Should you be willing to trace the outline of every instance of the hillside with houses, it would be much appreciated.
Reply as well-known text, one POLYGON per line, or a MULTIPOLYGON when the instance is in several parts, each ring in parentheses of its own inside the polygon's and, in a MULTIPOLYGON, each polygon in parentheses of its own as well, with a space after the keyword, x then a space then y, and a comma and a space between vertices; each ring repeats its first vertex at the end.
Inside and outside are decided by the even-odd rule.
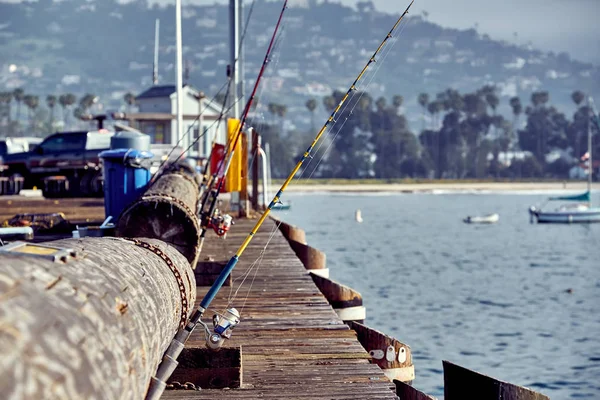
MULTIPOLYGON (((113 0, 63 1, 40 0, 18 4, 0 3, 0 89, 7 90, 23 87, 26 92, 40 95, 70 93, 82 96, 86 93, 94 93, 105 108, 124 108, 123 96, 129 92, 137 94, 151 86, 155 18, 161 20, 159 69, 160 83, 167 84, 174 82, 174 7, 149 7, 141 0, 120 4, 113 0)), ((555 106, 566 111, 572 110, 570 95, 576 89, 600 92, 600 67, 571 60, 567 54, 544 53, 526 46, 517 46, 493 40, 475 30, 445 29, 427 21, 424 16, 409 16, 367 89, 373 97, 402 95, 410 123, 418 127, 420 115, 417 98, 420 93, 439 92, 449 88, 461 91, 473 90, 487 84, 497 86, 500 99, 499 112, 510 113, 508 99, 517 95, 527 100, 534 91, 547 90, 555 106)), ((292 124, 307 128, 311 117, 304 105, 309 98, 320 99, 334 90, 348 85, 397 16, 376 11, 370 2, 359 3, 356 10, 336 3, 312 1, 302 6, 293 6, 287 11, 277 49, 265 78, 260 100, 263 106, 274 100, 287 106, 286 117, 292 124)), ((210 95, 215 93, 225 80, 228 52, 227 7, 222 5, 184 7, 183 19, 184 57, 188 72, 188 82, 210 95)), ((244 40, 246 85, 251 85, 258 71, 280 7, 279 3, 260 0, 255 3, 244 40)), ((320 106, 315 113, 325 115, 320 106)))

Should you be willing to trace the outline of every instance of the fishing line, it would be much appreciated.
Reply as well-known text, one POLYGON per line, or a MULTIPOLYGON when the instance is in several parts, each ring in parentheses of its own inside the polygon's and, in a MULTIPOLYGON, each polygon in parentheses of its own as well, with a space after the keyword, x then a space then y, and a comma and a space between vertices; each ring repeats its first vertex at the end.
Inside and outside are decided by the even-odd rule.
MULTIPOLYGON (((227 80, 221 87, 217 93, 212 97, 210 101, 205 107, 197 116, 188 127, 185 133, 177 142, 171 149, 166 158, 163 160, 154 176, 154 177, 158 176, 162 168, 168 161, 170 157, 178 146, 189 133, 191 130, 199 120, 202 115, 206 110, 212 103, 220 93, 227 84, 227 80)), ((180 155, 177 160, 182 156, 180 155)), ((152 182, 155 180, 151 180, 151 184, 152 182)))
MULTIPOLYGON (((325 136, 329 141, 327 147, 308 176, 304 178, 302 177, 312 162, 311 158, 306 167, 299 175, 296 179, 299 181, 303 180, 308 181, 316 173, 320 164, 328 155, 335 140, 348 120, 353 114, 355 109, 364 95, 368 93, 368 89, 388 56, 397 42, 399 37, 405 29, 406 24, 402 24, 400 29, 397 35, 393 36, 393 40, 390 41, 391 43, 383 53, 382 51, 382 57, 377 66, 373 71, 365 85, 363 85, 364 90, 361 90, 349 113, 345 118, 341 126, 337 127, 337 132, 330 138, 333 131, 337 124, 337 120, 325 136)), ((354 95, 360 90, 357 87, 357 91, 353 93, 346 107, 341 110, 340 114, 343 114, 352 103, 356 96, 354 95)), ((323 140, 314 152, 317 153, 325 143, 323 140)))
MULTIPOLYGON (((301 158, 292 170, 264 212, 234 254, 227 263, 214 283, 202 299, 196 309, 192 314, 184 328, 179 331, 165 353, 166 354, 157 371, 156 376, 159 382, 165 382, 171 374, 171 370, 189 337, 233 270, 244 252, 268 216, 274 205, 278 203, 283 193, 312 151, 325 132, 327 128, 350 95, 351 92, 356 90, 355 86, 361 79, 398 26, 413 4, 413 0, 391 28, 386 36, 381 42, 371 57, 350 86, 346 93, 313 140, 301 158)), ((208 344, 220 347, 228 335, 222 336, 221 328, 215 328, 215 332, 210 336, 208 344)), ((240 320, 236 317, 235 321, 228 319, 230 323, 238 324, 240 320)))
MULTIPOLYGON (((328 153, 335 140, 347 122, 353 115, 354 110, 360 102, 361 98, 367 93, 369 88, 382 65, 391 52, 399 37, 405 28, 403 23, 402 28, 394 38, 395 38, 382 54, 381 60, 378 61, 378 65, 369 76, 363 90, 357 95, 358 89, 353 93, 348 102, 340 110, 340 116, 345 112, 348 112, 341 124, 335 122, 328 132, 330 136, 334 128, 337 128, 335 133, 331 139, 327 148, 308 177, 304 178, 306 180, 310 179, 317 169, 321 162, 328 153)), ((230 307, 237 297, 239 291, 249 275, 254 270, 253 278, 248 288, 241 310, 243 311, 250 294, 256 276, 261 266, 267 248, 283 221, 279 220, 274 225, 267 241, 257 258, 241 276, 242 280, 232 297, 233 288, 231 287, 226 308, 230 307)), ((304 173, 308 168, 308 164, 306 168, 302 170, 296 180, 300 181, 304 173)), ((319 146, 316 151, 321 147, 319 146)))

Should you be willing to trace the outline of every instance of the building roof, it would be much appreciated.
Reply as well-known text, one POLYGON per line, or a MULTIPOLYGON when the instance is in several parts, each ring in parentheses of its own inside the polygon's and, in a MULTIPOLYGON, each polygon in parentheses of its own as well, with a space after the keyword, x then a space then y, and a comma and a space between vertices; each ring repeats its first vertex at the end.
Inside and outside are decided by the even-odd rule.
MULTIPOLYGON (((176 85, 156 85, 158 86, 153 86, 146 90, 136 97, 136 99, 152 98, 169 97, 176 92, 176 85)), ((185 88, 187 87, 192 90, 193 93, 198 91, 190 85, 184 83, 183 87, 185 88)))

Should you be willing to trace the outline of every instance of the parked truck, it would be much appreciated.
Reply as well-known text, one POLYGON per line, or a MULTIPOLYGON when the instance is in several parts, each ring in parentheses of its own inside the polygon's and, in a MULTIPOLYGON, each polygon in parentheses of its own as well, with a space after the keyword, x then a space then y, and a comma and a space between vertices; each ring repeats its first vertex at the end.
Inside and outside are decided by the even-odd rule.
POLYGON ((55 177, 64 184, 64 194, 70 196, 79 196, 102 197, 102 172, 98 154, 102 151, 110 148, 110 139, 115 133, 104 129, 94 131, 83 131, 56 133, 47 137, 31 151, 4 155, 1 162, 0 175, 14 179, 20 177, 24 178, 24 188, 39 188, 46 193, 47 189, 46 178, 55 177))
MULTIPOLYGON (((24 181, 23 188, 30 189, 36 187, 42 190, 44 197, 103 197, 103 186, 102 165, 99 158, 99 153, 111 147, 111 137, 116 133, 105 129, 100 129, 95 131, 83 131, 56 133, 47 137, 40 143, 29 151, 0 156, 0 177, 10 178, 11 182, 24 181)), ((153 158, 149 160, 151 173, 155 173, 168 157, 170 162, 180 158, 185 158, 183 148, 164 144, 150 144, 150 150, 153 154, 153 158)), ((14 183, 11 187, 20 187, 14 183)), ((128 128, 128 130, 139 131, 128 128)))

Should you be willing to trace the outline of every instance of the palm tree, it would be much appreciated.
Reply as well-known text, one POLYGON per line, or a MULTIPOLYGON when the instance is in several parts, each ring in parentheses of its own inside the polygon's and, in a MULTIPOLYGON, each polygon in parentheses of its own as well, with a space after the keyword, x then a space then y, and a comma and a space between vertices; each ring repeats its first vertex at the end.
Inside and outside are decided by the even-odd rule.
POLYGON ((278 105, 277 104, 276 113, 280 119, 280 131, 283 135, 284 131, 284 119, 287 112, 287 106, 285 105, 278 105))
POLYGON ((426 130, 425 129, 425 114, 427 110, 427 106, 429 102, 429 97, 427 93, 420 93, 418 97, 418 103, 421 105, 422 109, 422 131, 426 130))
POLYGON ((30 126, 33 130, 34 127, 33 118, 35 111, 39 105, 39 97, 34 95, 25 95, 24 98, 24 102, 28 108, 29 120, 30 126))
POLYGON ((307 99, 306 106, 309 111, 311 115, 311 132, 314 132, 315 128, 314 123, 314 112, 316 109, 317 105, 317 101, 313 98, 312 98, 308 100, 307 99))
POLYGON ((327 96, 323 98, 323 103, 327 111, 333 111, 337 105, 336 100, 335 102, 335 97, 331 96, 327 96))
POLYGON ((57 97, 54 95, 48 95, 46 98, 46 103, 48 107, 50 110, 50 124, 52 125, 54 121, 54 111, 57 101, 57 97))
POLYGON ((434 130, 435 128, 435 116, 437 112, 437 106, 436 102, 432 102, 427 105, 427 109, 428 111, 431 115, 431 129, 434 130))
POLYGON ((399 112, 399 110, 403 103, 403 96, 399 95, 394 95, 393 98, 393 104, 397 112, 399 112))
POLYGON ((93 106, 93 104, 97 102, 97 96, 88 93, 83 96, 80 100, 80 107, 83 114, 87 114, 89 109, 93 106))
POLYGON ((578 108, 580 108, 579 107, 585 98, 585 94, 582 92, 578 90, 572 93, 571 97, 574 102, 578 108))
POLYGON ((136 99, 135 95, 133 93, 129 92, 124 95, 124 102, 126 103, 127 107, 127 112, 131 112, 131 108, 134 104, 135 106, 136 99))
POLYGON ((68 118, 69 114, 67 113, 67 109, 74 104, 75 104, 76 100, 76 96, 75 95, 71 93, 67 93, 59 96, 59 103, 61 104, 64 124, 66 126, 68 122, 68 118))
POLYGON ((384 97, 380 97, 376 100, 375 105, 376 107, 378 112, 382 112, 385 110, 387 103, 386 99, 384 97))
POLYGON ((11 115, 10 104, 12 100, 13 93, 11 92, 3 92, 1 93, 0 94, 0 103, 1 109, 4 113, 4 115, 0 114, 0 121, 3 117, 7 117, 6 118, 7 123, 10 123, 11 119, 11 115))
POLYGON ((25 94, 23 89, 22 88, 18 88, 13 91, 13 96, 16 102, 17 102, 16 121, 20 123, 21 113, 21 103, 24 99, 25 94))

